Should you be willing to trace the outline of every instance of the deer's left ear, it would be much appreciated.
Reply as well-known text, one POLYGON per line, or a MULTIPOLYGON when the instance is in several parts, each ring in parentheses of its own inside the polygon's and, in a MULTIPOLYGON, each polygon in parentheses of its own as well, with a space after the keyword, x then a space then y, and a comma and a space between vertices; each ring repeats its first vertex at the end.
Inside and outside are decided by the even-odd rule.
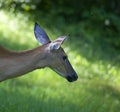
POLYGON ((50 49, 51 51, 56 50, 58 50, 62 44, 67 38, 67 36, 62 36, 52 42, 50 44, 50 49))

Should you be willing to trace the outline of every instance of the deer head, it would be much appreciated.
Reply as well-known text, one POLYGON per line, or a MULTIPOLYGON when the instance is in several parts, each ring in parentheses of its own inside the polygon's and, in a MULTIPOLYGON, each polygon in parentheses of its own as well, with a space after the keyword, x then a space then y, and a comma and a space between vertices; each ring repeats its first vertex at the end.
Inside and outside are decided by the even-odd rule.
POLYGON ((45 46, 47 57, 47 66, 49 67, 56 72, 61 76, 65 78, 70 82, 76 81, 78 78, 77 74, 76 73, 70 63, 68 59, 68 57, 64 51, 61 46, 66 39, 66 36, 63 36, 59 37, 55 40, 51 42, 48 36, 44 30, 36 23, 35 22, 34 32, 35 36, 38 41, 39 42, 44 46, 45 46))

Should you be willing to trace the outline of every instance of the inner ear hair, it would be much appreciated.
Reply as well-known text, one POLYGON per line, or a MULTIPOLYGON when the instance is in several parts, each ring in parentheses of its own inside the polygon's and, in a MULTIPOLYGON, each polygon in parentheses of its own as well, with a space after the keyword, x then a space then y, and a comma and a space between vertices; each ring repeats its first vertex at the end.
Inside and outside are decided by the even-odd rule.
POLYGON ((59 49, 60 48, 60 44, 58 43, 52 43, 50 46, 50 50, 53 51, 55 51, 59 49))

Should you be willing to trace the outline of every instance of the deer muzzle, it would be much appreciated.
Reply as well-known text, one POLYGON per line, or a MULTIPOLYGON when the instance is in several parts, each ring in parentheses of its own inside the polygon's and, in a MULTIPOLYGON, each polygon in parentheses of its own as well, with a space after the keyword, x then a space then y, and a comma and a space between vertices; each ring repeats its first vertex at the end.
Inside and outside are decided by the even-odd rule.
POLYGON ((76 81, 78 78, 77 74, 75 72, 70 75, 65 78, 70 82, 76 81))

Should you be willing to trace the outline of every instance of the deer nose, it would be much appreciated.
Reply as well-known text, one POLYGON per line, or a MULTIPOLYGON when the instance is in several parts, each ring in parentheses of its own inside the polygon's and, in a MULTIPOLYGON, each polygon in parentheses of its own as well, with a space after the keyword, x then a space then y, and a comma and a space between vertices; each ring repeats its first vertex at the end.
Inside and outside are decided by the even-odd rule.
POLYGON ((69 82, 72 82, 77 80, 78 78, 77 74, 75 72, 70 75, 66 77, 69 82))

